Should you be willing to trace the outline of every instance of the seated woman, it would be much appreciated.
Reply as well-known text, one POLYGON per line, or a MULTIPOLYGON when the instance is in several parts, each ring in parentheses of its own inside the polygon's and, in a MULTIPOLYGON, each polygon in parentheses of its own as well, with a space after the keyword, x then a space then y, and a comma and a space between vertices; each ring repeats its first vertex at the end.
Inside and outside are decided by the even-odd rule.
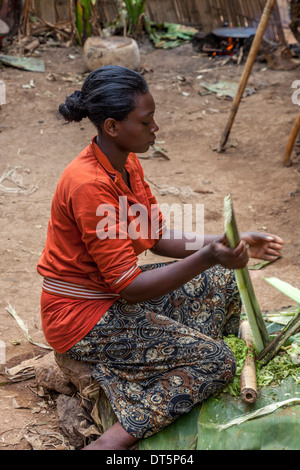
POLYGON ((154 119, 155 104, 144 78, 134 71, 118 66, 105 66, 90 73, 80 91, 74 91, 58 109, 67 122, 78 122, 87 117, 96 126, 97 134, 90 143, 65 169, 58 183, 53 199, 45 249, 38 263, 38 272, 44 277, 41 301, 42 326, 47 341, 58 353, 93 364, 92 374, 104 390, 118 419, 117 423, 86 449, 128 449, 138 440, 156 433, 228 383, 235 374, 235 358, 223 340, 223 335, 238 334, 241 305, 233 270, 245 267, 248 261, 247 243, 253 257, 270 260, 280 255, 283 241, 277 236, 252 232, 242 234, 240 244, 234 249, 228 248, 224 235, 212 236, 193 235, 199 247, 191 251, 186 243, 191 242, 190 234, 176 234, 165 226, 164 218, 148 185, 136 153, 146 152, 155 141, 158 127, 154 119), (173 262, 139 266, 137 257, 146 250, 153 250, 156 254, 172 258, 173 262), (135 218, 137 206, 144 217, 135 218))

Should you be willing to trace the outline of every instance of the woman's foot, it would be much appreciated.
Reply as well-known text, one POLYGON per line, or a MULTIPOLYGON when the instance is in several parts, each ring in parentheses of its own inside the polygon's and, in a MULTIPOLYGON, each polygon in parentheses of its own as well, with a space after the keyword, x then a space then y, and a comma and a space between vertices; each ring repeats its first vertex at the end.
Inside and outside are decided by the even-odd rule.
POLYGON ((138 439, 125 431, 121 424, 118 421, 115 425, 100 436, 97 440, 83 448, 82 450, 128 450, 138 439))

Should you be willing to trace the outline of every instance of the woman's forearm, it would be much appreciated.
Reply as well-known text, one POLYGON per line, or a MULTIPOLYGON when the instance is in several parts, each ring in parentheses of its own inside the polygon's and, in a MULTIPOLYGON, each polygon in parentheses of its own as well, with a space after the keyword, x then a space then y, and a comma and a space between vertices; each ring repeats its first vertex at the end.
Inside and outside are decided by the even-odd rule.
POLYGON ((201 235, 193 233, 187 233, 176 230, 168 230, 164 234, 163 238, 162 238, 156 243, 151 251, 156 254, 162 256, 173 258, 181 259, 195 253, 202 248, 206 246, 218 238, 220 238, 220 235, 201 235))
POLYGON ((137 303, 162 296, 178 288, 202 272, 211 267, 215 264, 215 260, 209 245, 185 258, 178 261, 156 269, 142 272, 135 280, 121 292, 121 296, 129 303, 137 303))

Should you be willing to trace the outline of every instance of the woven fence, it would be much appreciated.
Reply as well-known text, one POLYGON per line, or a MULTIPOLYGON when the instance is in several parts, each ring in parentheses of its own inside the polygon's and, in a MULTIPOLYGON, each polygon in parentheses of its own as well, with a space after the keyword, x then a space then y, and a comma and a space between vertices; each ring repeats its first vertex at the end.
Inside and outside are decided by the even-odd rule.
MULTIPOLYGON (((257 27, 261 17, 266 1, 264 0, 163 0, 147 0, 147 14, 150 19, 158 23, 168 22, 181 24, 195 27, 205 33, 222 26, 226 22, 234 27, 243 26, 257 27)), ((279 10, 276 3, 266 34, 267 39, 284 42, 284 35, 279 10)), ((112 21, 118 15, 118 0, 98 0, 98 9, 100 17, 103 22, 112 21)))

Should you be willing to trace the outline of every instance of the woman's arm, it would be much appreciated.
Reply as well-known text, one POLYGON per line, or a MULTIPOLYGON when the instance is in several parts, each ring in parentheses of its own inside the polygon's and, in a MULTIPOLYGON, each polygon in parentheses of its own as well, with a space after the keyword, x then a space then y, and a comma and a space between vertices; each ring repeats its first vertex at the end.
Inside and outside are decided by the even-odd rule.
MULTIPOLYGON (((192 234, 168 229, 160 240, 154 246, 152 250, 154 253, 162 256, 181 259, 192 254, 216 240, 220 239, 221 235, 200 235, 193 233, 192 234)), ((272 261, 281 256, 281 252, 283 245, 283 240, 279 237, 273 234, 257 232, 243 232, 239 237, 249 245, 251 256, 255 258, 272 261)))
POLYGON ((178 230, 173 230, 167 229, 163 235, 154 246, 151 251, 156 254, 162 256, 181 259, 185 257, 195 253, 202 248, 206 246, 210 243, 220 238, 220 235, 213 235, 209 236, 205 235, 199 235, 195 233, 188 233, 182 232, 178 230))
POLYGON ((186 256, 175 263, 151 270, 143 272, 136 278, 124 289, 119 293, 128 303, 136 303, 159 297, 168 293, 181 286, 202 272, 217 264, 221 264, 226 267, 232 269, 240 269, 246 266, 248 259, 246 244, 243 240, 234 250, 225 245, 225 239, 223 236, 221 239, 215 240, 189 256, 186 256))
POLYGON ((240 269, 246 266, 248 261, 247 247, 250 247, 251 256, 262 259, 268 260, 272 260, 281 255, 283 242, 280 237, 270 234, 266 234, 258 232, 246 232, 242 234, 240 244, 234 249, 230 249, 226 244, 226 240, 225 236, 202 236, 196 235, 193 241, 189 235, 180 234, 170 230, 166 235, 157 242, 153 249, 154 253, 168 257, 177 258, 180 260, 164 267, 143 272, 119 294, 130 303, 137 303, 164 295, 181 286, 202 272, 216 264, 220 264, 230 269, 240 269), (196 242, 202 249, 188 250, 186 245, 192 241, 196 242))

